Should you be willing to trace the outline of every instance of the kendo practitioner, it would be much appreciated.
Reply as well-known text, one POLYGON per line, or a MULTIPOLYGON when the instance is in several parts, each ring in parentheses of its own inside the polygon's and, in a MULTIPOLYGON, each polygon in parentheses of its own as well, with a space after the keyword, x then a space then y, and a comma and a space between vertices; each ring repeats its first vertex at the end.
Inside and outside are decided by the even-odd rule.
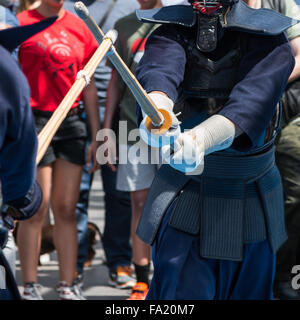
POLYGON ((8 230, 14 228, 14 220, 23 220, 28 219, 34 215, 40 207, 42 200, 42 192, 38 183, 35 178, 36 166, 37 138, 31 109, 29 104, 30 90, 27 81, 15 59, 11 56, 11 52, 29 37, 44 29, 54 22, 56 18, 51 18, 42 22, 24 27, 19 27, 11 28, 0 31, 0 73, 1 77, 0 84, 0 181, 1 185, 0 196, 0 259, 1 275, 0 300, 21 300, 20 295, 13 275, 2 251, 5 246, 8 235, 8 230))
MULTIPOLYGON (((163 160, 167 163, 162 165, 151 187, 137 231, 141 239, 153 246, 154 273, 147 299, 156 300, 171 299, 207 300, 216 299, 273 299, 272 291, 275 268, 275 253, 286 238, 284 218, 283 193, 280 176, 274 161, 274 140, 279 129, 280 115, 280 106, 279 102, 295 63, 284 30, 297 22, 270 9, 253 10, 240 0, 198 1, 189 0, 190 6, 172 6, 148 11, 137 11, 137 17, 142 21, 162 24, 147 40, 145 53, 136 71, 138 79, 157 107, 168 111, 172 118, 172 126, 166 135, 172 140, 170 145, 160 141, 163 160)), ((152 134, 144 135, 146 116, 138 106, 137 114, 142 136, 150 145, 157 146, 152 134)))

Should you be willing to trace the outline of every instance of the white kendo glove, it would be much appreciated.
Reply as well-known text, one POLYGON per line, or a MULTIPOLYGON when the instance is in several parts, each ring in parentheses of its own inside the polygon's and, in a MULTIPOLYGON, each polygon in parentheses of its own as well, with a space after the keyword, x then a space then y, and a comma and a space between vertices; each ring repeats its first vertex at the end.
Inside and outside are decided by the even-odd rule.
POLYGON ((146 126, 146 120, 147 116, 142 110, 143 116, 143 120, 140 125, 139 130, 140 128, 140 134, 143 140, 149 145, 153 147, 160 147, 164 145, 170 145, 179 137, 180 133, 180 124, 176 116, 173 111, 174 104, 172 100, 166 96, 162 94, 158 93, 149 93, 149 96, 154 103, 158 109, 162 109, 168 111, 169 115, 171 116, 172 122, 170 129, 165 133, 160 135, 149 132, 146 126))
POLYGON ((204 156, 216 151, 225 149, 231 146, 235 136, 235 124, 225 117, 220 115, 213 115, 199 125, 192 129, 181 134, 180 135, 173 145, 166 145, 162 147, 162 157, 165 162, 169 164, 175 169, 185 173, 197 175, 202 173, 204 168, 204 156))

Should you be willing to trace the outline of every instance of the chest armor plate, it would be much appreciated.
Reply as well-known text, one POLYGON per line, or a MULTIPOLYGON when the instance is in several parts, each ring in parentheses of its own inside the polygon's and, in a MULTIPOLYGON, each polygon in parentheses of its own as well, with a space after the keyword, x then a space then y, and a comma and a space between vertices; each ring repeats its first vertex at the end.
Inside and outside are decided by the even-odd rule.
POLYGON ((209 98, 224 99, 228 98, 229 95, 236 82, 238 64, 240 56, 240 52, 239 48, 233 49, 217 60, 213 60, 207 57, 195 47, 188 48, 187 57, 188 61, 185 76, 183 83, 183 93, 185 97, 196 97, 202 99, 209 98))
POLYGON ((187 62, 186 67, 184 80, 179 90, 179 97, 174 108, 176 112, 182 112, 181 120, 188 118, 195 112, 202 112, 208 115, 214 114, 220 111, 226 102, 232 89, 236 83, 241 52, 240 43, 239 39, 236 39, 236 45, 231 49, 223 54, 217 53, 223 49, 218 47, 214 53, 202 53, 197 47, 195 42, 190 41, 186 49, 187 62))

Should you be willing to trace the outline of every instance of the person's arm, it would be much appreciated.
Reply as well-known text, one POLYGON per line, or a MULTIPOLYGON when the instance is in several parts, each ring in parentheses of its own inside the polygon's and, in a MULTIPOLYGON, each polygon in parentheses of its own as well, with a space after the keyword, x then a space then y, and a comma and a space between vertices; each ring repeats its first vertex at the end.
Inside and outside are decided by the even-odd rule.
MULTIPOLYGON (((105 114, 104 118, 103 125, 105 129, 111 129, 113 124, 113 119, 116 111, 122 99, 121 94, 123 90, 121 86, 122 80, 117 71, 109 59, 107 59, 107 64, 111 69, 111 74, 106 93, 105 110, 105 114)), ((126 46, 123 45, 126 43, 126 37, 122 42, 121 38, 123 38, 122 19, 120 19, 115 22, 114 26, 114 30, 117 30, 118 36, 114 45, 115 49, 124 61, 124 50, 126 53, 126 46)))
POLYGON ((109 141, 106 142, 109 148, 106 155, 107 157, 107 164, 112 171, 117 171, 116 167, 114 164, 117 158, 116 155, 116 149, 115 140, 108 134, 112 128, 112 124, 115 113, 119 105, 121 97, 121 91, 118 74, 116 70, 112 68, 111 78, 109 82, 107 90, 107 94, 105 108, 105 116, 103 125, 104 129, 108 129, 107 132, 109 141))
POLYGON ((21 72, 18 66, 9 53, 0 46, 2 59, 0 66, 1 81, 0 82, 0 100, 1 108, 0 125, 1 129, 0 144, 0 179, 2 184, 3 202, 7 202, 24 196, 28 191, 32 185, 35 179, 37 143, 37 137, 32 112, 29 104, 30 92, 26 78, 21 72))
MULTIPOLYGON (((146 43, 144 54, 136 70, 136 77, 147 93, 154 92, 160 92, 167 96, 174 103, 178 96, 177 89, 183 80, 184 76, 186 61, 186 55, 182 43, 178 42, 178 35, 175 27, 161 26, 151 34, 146 43)), ((143 119, 141 110, 139 106, 137 106, 137 123, 138 127, 143 119)))
POLYGON ((289 83, 295 80, 300 77, 300 36, 296 38, 295 38, 290 41, 290 43, 295 60, 295 66, 291 75, 290 76, 288 81, 289 83))
POLYGON ((115 113, 120 102, 121 95, 121 91, 120 86, 118 73, 116 69, 112 69, 111 76, 111 78, 108 85, 107 91, 107 95, 105 107, 105 115, 104 122, 103 124, 104 128, 111 129, 112 127, 112 123, 115 113))
MULTIPOLYGON (((174 144, 173 154, 168 145, 164 146, 162 151, 164 160, 170 160, 176 169, 186 172, 194 171, 196 169, 203 170, 203 158, 205 154, 228 148, 235 141, 234 147, 240 150, 248 150, 252 147, 257 145, 259 139, 268 126, 274 114, 278 102, 284 90, 295 63, 290 47, 284 34, 274 37, 268 37, 252 35, 245 35, 243 46, 245 53, 240 61, 236 84, 232 90, 228 100, 223 109, 216 115, 212 116, 189 132, 181 134, 174 144), (195 148, 197 156, 187 160, 194 165, 188 166, 184 163, 181 167, 171 160, 183 157, 183 145, 191 150, 195 148)), ((184 50, 182 45, 173 39, 165 39, 158 31, 148 44, 148 53, 146 48, 146 52, 137 70, 138 78, 147 92, 158 94, 158 108, 163 104, 159 102, 162 97, 169 100, 171 108, 177 97, 177 88, 183 79, 185 60, 184 50), (167 97, 161 94, 165 93, 167 97)), ((137 109, 138 122, 143 123, 140 108, 137 109)))
MULTIPOLYGON (((107 164, 112 171, 117 171, 115 164, 117 160, 116 143, 115 135, 111 132, 113 125, 113 121, 117 108, 118 108, 122 98, 122 89, 121 85, 120 78, 117 71, 108 59, 107 64, 112 70, 111 73, 111 77, 107 88, 107 92, 105 106, 105 113, 103 125, 106 130, 105 132, 106 140, 101 142, 107 148, 105 152, 103 161, 107 164)), ((122 28, 120 24, 120 19, 115 23, 114 28, 118 33, 118 37, 115 43, 115 48, 123 60, 124 58, 124 54, 123 50, 125 50, 121 42, 122 32, 122 28)))
MULTIPOLYGON (((175 141, 170 146, 170 141, 168 138, 166 144, 162 142, 162 157, 165 162, 170 164, 175 169, 186 173, 201 174, 204 168, 204 156, 216 151, 222 150, 228 148, 232 143, 235 137, 240 134, 237 129, 235 124, 224 116, 218 115, 213 115, 189 131, 182 133, 178 129, 178 121, 173 111, 174 104, 171 99, 169 99, 165 93, 157 91, 149 92, 149 96, 155 104, 157 106, 161 109, 168 111, 171 116, 173 129, 170 128, 167 134, 169 137, 173 136, 175 141)), ((149 144, 155 146, 155 141, 151 136, 149 142, 148 135, 145 140, 149 144)), ((140 130, 141 130, 143 125, 143 121, 140 130)))
MULTIPOLYGON (((286 35, 290 43, 295 60, 295 66, 292 73, 289 78, 289 83, 295 80, 300 77, 300 24, 298 23, 285 31, 286 35)), ((274 6, 273 9, 285 15, 294 19, 299 20, 300 18, 300 12, 299 3, 294 0, 287 0, 283 1, 273 1, 272 5, 274 6)))
POLYGON ((35 179, 36 169, 37 137, 32 112, 29 103, 30 91, 25 77, 20 70, 17 64, 7 51, 0 46, 0 54, 3 59, 0 63, 0 73, 2 76, 0 83, 0 102, 1 106, 0 115, 0 180, 2 185, 3 205, 0 210, 3 215, 9 215, 20 220, 27 219, 36 213, 40 206, 42 199, 42 191, 35 179))
POLYGON ((295 60, 292 53, 290 46, 284 34, 270 37, 268 36, 248 35, 244 40, 243 46, 245 53, 241 60, 238 71, 237 82, 231 92, 228 100, 224 107, 218 114, 225 116, 241 129, 244 134, 234 141, 234 147, 240 150, 248 150, 253 147, 257 146, 258 141, 268 126, 276 110, 276 106, 284 91, 295 64, 295 60))
MULTIPOLYGON (((100 129, 100 123, 99 106, 98 97, 96 83, 93 75, 90 82, 84 89, 82 93, 82 97, 85 108, 86 115, 89 125, 90 132, 91 136, 91 142, 89 148, 88 147, 87 164, 88 166, 92 165, 88 172, 91 173, 101 168, 97 160, 96 155, 99 144, 96 139, 97 134, 100 129)), ((99 46, 99 45, 95 38, 85 23, 79 18, 76 23, 78 23, 78 28, 82 29, 83 36, 82 40, 85 48, 85 53, 84 58, 82 62, 82 67, 86 66, 99 46)))
POLYGON ((84 89, 83 94, 83 100, 87 117, 89 123, 91 135, 91 143, 88 150, 87 164, 93 163, 91 169, 90 167, 89 174, 99 169, 100 167, 99 163, 98 163, 96 158, 96 154, 99 144, 96 140, 97 133, 100 129, 100 122, 99 109, 98 102, 97 91, 94 78, 92 78, 90 84, 84 89))
POLYGON ((11 27, 15 27, 19 26, 19 23, 17 18, 16 18, 15 14, 11 12, 7 7, 6 9, 6 13, 5 18, 6 16, 5 23, 11 27))

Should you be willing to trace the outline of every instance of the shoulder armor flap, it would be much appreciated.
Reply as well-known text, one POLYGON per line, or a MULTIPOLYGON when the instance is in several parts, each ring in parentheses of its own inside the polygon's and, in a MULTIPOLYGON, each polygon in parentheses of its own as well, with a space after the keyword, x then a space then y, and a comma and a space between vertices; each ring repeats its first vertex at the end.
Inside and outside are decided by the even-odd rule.
POLYGON ((57 18, 57 16, 49 18, 48 18, 36 23, 28 25, 15 27, 10 28, 1 30, 0 33, 0 44, 4 47, 9 51, 13 51, 16 48, 23 42, 35 34, 45 29, 51 25, 57 18))
POLYGON ((189 27, 191 27, 195 24, 196 18, 192 6, 180 5, 176 5, 172 6, 168 6, 149 10, 136 10, 136 15, 139 21, 143 22, 147 22, 163 24, 177 24, 189 27))
POLYGON ((224 27, 228 29, 235 29, 239 31, 251 33, 270 35, 277 35, 296 24, 300 21, 286 16, 274 10, 268 9, 253 9, 246 5, 243 1, 239 1, 226 15, 224 22, 225 23, 224 27))

